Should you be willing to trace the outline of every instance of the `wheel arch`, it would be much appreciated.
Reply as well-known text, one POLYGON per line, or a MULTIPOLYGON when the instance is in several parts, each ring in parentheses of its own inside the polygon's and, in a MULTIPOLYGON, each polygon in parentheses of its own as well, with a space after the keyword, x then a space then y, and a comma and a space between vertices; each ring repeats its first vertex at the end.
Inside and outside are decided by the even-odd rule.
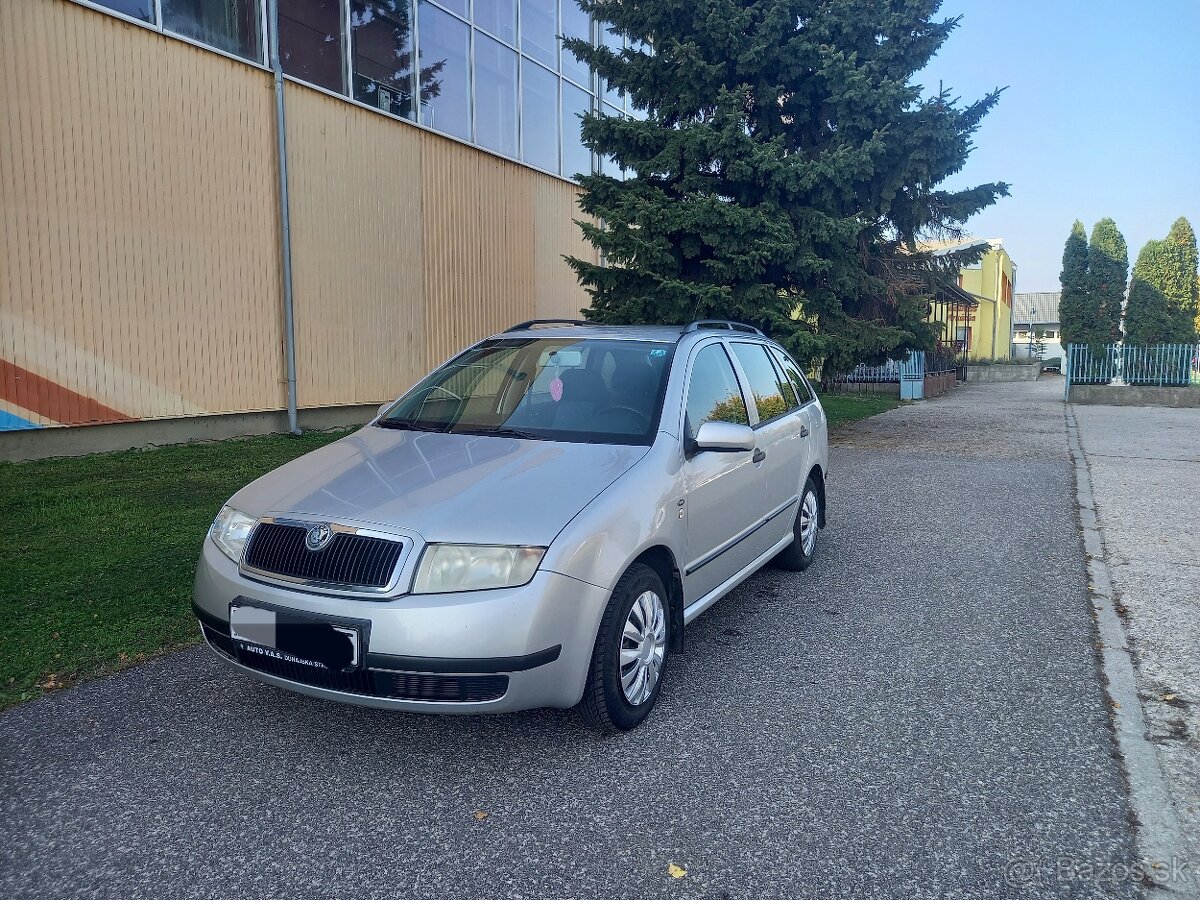
POLYGON ((819 507, 819 520, 818 524, 823 529, 826 525, 826 496, 825 477, 824 472, 820 464, 816 464, 811 469, 808 475, 813 481, 816 488, 819 507))
POLYGON ((629 565, 641 563, 653 568, 667 588, 671 627, 668 648, 673 652, 679 652, 683 649, 684 611, 684 595, 681 575, 673 553, 668 547, 662 544, 657 544, 643 550, 629 565))

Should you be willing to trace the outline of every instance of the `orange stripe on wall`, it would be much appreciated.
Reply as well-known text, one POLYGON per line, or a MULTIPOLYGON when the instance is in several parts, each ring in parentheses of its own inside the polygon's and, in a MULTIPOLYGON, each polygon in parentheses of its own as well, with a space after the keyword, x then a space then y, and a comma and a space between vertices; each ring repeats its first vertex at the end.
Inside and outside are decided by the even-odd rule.
POLYGON ((38 375, 4 359, 0 359, 0 398, 53 421, 68 425, 110 422, 134 421, 133 417, 127 415, 38 375))

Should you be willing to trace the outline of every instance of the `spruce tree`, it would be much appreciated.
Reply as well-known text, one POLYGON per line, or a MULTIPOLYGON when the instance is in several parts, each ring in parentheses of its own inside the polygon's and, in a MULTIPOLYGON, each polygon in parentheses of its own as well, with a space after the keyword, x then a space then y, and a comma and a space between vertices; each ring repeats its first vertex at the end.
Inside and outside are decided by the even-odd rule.
POLYGON ((972 148, 972 135, 999 97, 999 90, 961 108, 948 91, 927 97, 913 80, 955 28, 959 19, 935 19, 939 1, 815 0, 579 0, 579 5, 629 43, 623 50, 568 39, 564 45, 642 111, 627 119, 593 114, 584 117, 583 140, 592 149, 628 172, 626 181, 604 173, 582 177, 583 235, 601 251, 604 265, 568 258, 593 300, 585 316, 604 323, 680 323, 707 317, 738 319, 762 327, 807 361, 824 357, 826 373, 933 345, 937 331, 927 320, 929 296, 938 278, 950 277, 964 259, 954 254, 936 259, 919 247, 925 237, 957 237, 967 219, 1008 192, 1001 182, 955 191, 940 185, 961 169, 972 148))
POLYGON ((1083 223, 1075 220, 1064 248, 1062 268, 1060 276, 1061 291, 1059 309, 1062 346, 1066 347, 1072 343, 1087 343, 1091 339, 1089 330, 1094 321, 1094 316, 1090 315, 1088 281, 1088 247, 1086 233, 1083 223))
POLYGON ((1174 342, 1190 343, 1197 340, 1197 333, 1200 329, 1200 303, 1197 272, 1198 256, 1196 235, 1187 219, 1181 216, 1173 224, 1164 244, 1167 257, 1161 288, 1167 299, 1171 323, 1169 341, 1174 342))
POLYGON ((1168 298, 1162 287, 1166 270, 1169 266, 1171 253, 1165 241, 1153 240, 1146 243, 1140 251, 1133 270, 1124 315, 1125 343, 1132 345, 1147 345, 1171 341, 1172 324, 1168 298))
POLYGON ((1095 352, 1102 346, 1119 340, 1123 301, 1129 275, 1128 252, 1126 242, 1112 219, 1106 217, 1094 225, 1088 249, 1088 314, 1094 316, 1094 324, 1089 327, 1086 341, 1095 352))

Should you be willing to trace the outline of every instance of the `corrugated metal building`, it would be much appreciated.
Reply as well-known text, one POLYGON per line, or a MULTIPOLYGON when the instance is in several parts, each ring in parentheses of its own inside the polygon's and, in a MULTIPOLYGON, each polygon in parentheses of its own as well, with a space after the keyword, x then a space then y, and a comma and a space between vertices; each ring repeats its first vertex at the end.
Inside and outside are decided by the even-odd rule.
MULTIPOLYGON (((266 0, 13 0, 0 4, 0 83, 5 125, 0 134, 0 203, 4 232, 0 276, 0 443, 30 429, 184 419, 183 437, 201 417, 279 411, 287 406, 280 162, 266 0)), ((588 300, 561 256, 596 257, 574 224, 578 189, 569 176, 599 164, 578 141, 579 113, 593 108, 614 115, 638 115, 561 49, 557 34, 603 37, 570 0, 488 0, 425 0, 277 0, 284 87, 298 406, 303 410, 377 404, 398 394, 459 347, 521 319, 576 315, 588 300)))

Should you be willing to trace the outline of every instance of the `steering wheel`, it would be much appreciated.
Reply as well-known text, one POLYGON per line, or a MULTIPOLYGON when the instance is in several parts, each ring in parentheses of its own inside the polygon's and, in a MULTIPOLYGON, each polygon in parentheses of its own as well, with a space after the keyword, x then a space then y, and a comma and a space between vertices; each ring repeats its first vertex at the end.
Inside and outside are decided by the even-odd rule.
POLYGON ((644 413, 630 406, 618 404, 614 404, 600 410, 596 413, 596 417, 600 417, 610 412, 619 412, 627 414, 636 418, 640 427, 647 427, 650 423, 650 417, 644 413))

